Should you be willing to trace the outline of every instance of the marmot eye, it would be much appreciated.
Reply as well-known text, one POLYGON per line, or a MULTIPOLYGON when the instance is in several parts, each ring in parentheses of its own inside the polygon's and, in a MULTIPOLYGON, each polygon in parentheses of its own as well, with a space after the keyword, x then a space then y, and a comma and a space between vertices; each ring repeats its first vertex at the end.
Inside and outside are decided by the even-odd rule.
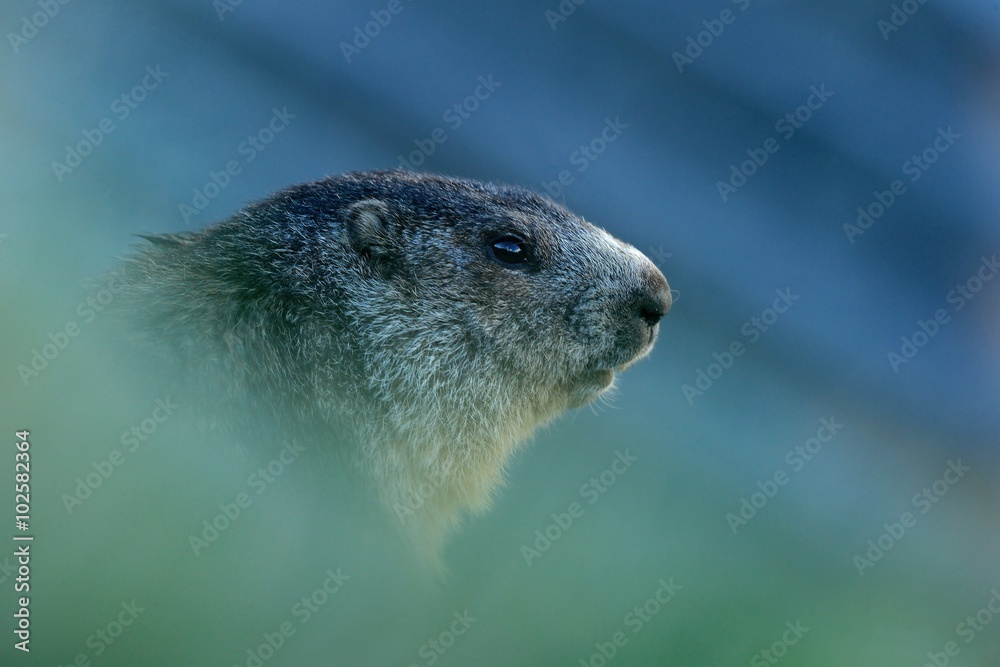
POLYGON ((526 242, 515 236, 511 235, 506 235, 490 241, 490 250, 493 257, 501 263, 515 265, 525 263, 529 258, 529 248, 526 242))

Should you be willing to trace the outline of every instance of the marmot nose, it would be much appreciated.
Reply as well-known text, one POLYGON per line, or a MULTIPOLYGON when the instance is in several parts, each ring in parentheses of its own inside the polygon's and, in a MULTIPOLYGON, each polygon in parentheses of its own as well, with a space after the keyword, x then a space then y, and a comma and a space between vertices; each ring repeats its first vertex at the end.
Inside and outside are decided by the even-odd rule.
POLYGON ((655 326, 670 309, 672 299, 667 281, 660 272, 657 271, 648 277, 646 289, 640 293, 635 303, 635 311, 640 319, 650 327, 655 326))

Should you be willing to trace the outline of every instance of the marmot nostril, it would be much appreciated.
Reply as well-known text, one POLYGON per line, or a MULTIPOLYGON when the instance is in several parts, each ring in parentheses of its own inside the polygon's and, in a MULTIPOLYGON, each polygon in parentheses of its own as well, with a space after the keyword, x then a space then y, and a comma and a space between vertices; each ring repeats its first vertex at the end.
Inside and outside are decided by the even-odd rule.
POLYGON ((666 280, 658 273, 656 283, 649 290, 640 296, 637 302, 638 317, 650 327, 655 326, 670 309, 672 298, 666 280))
POLYGON ((665 313, 665 308, 663 308, 661 304, 651 302, 640 305, 639 313, 641 318, 651 327, 655 326, 662 318, 665 313))

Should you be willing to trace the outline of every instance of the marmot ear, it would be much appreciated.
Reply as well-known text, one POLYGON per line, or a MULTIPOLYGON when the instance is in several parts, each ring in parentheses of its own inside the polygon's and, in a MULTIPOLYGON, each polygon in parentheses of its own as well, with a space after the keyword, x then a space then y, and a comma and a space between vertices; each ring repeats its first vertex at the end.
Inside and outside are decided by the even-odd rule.
POLYGON ((375 199, 366 199, 353 204, 348 208, 345 216, 346 222, 346 233, 350 244, 359 255, 371 257, 375 259, 388 259, 392 254, 395 220, 388 206, 382 201, 375 199))

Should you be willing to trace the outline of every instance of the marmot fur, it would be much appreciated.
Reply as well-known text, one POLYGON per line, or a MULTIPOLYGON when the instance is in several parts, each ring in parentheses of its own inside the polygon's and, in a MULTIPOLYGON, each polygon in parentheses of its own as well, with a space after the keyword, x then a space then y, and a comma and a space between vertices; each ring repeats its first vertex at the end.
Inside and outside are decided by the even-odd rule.
POLYGON ((536 428, 562 412, 592 402, 612 385, 616 373, 650 352, 671 298, 665 277, 642 253, 547 199, 522 188, 399 171, 357 172, 285 189, 200 232, 155 236, 121 269, 129 312, 147 343, 185 376, 190 401, 217 422, 249 435, 268 419, 288 437, 308 439, 317 448, 336 447, 359 472, 391 514, 399 517, 414 537, 434 550, 464 512, 483 510, 500 484, 510 455, 536 428))

